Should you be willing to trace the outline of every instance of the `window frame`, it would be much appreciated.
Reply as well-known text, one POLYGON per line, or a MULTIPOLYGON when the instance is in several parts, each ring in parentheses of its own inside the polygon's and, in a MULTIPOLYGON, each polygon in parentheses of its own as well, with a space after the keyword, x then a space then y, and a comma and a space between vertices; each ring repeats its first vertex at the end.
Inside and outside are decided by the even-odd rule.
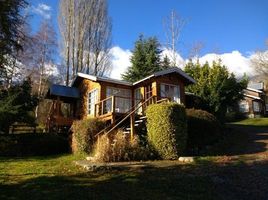
POLYGON ((163 98, 169 98, 172 100, 170 101, 176 102, 180 104, 181 104, 181 90, 180 85, 171 84, 167 83, 160 83, 160 97, 163 98), (170 87, 173 87, 178 89, 177 92, 178 90, 178 95, 177 97, 175 96, 171 97, 169 96, 164 95, 166 96, 161 95, 163 94, 162 88, 162 84, 165 88, 167 86, 169 87, 169 91, 170 91, 170 87), (175 98, 177 98, 177 99, 176 101, 175 98), (170 98, 174 98, 172 99, 170 98))
POLYGON ((87 96, 88 96, 87 104, 88 112, 87 111, 88 115, 95 116, 95 106, 97 102, 98 104, 99 98, 99 90, 100 89, 96 88, 94 89, 93 89, 89 91, 87 96), (90 112, 92 108, 92 107, 89 106, 93 103, 90 102, 89 102, 91 98, 90 99, 89 95, 92 95, 93 91, 94 92, 96 96, 95 97, 93 102, 94 103, 93 107, 93 111, 92 113, 90 112))

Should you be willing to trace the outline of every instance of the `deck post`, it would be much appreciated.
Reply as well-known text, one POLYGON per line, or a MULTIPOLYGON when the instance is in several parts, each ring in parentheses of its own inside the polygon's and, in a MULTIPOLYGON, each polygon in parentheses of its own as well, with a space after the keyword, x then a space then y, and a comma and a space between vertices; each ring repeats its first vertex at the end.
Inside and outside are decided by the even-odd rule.
POLYGON ((104 102, 102 100, 101 107, 101 114, 99 115, 103 115, 104 113, 104 102))
POLYGON ((115 96, 112 96, 112 113, 116 112, 115 111, 115 96))
POLYGON ((135 114, 134 113, 130 115, 130 134, 131 142, 133 140, 135 132, 135 114))

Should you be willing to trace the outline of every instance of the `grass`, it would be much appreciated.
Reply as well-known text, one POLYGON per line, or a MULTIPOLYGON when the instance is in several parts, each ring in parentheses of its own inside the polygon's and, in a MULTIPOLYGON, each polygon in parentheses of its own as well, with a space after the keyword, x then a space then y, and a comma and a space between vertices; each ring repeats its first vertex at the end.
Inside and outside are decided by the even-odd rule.
POLYGON ((31 157, 23 158, 0 158, 0 199, 87 199, 194 199, 226 199, 227 197, 231 199, 242 199, 243 195, 249 199, 253 199, 253 194, 260 199, 267 194, 268 173, 267 169, 268 163, 261 163, 255 164, 254 168, 241 162, 230 165, 222 165, 214 162, 216 158, 210 157, 200 157, 195 164, 176 165, 167 167, 156 167, 148 169, 137 169, 118 171, 115 170, 106 172, 87 172, 80 168, 74 165, 72 161, 84 158, 84 156, 64 155, 56 156, 31 157), (256 177, 264 177, 262 180, 255 181, 256 177))
POLYGON ((239 129, 240 125, 244 127, 252 127, 256 130, 263 129, 267 121, 266 117, 259 119, 248 119, 234 124, 230 124, 230 131, 225 140, 218 144, 218 149, 212 150, 215 153, 210 156, 198 156, 193 164, 185 164, 162 166, 155 166, 151 168, 140 169, 116 170, 93 172, 88 172, 74 165, 73 161, 76 160, 84 159, 85 155, 76 155, 64 154, 52 156, 26 157, 0 157, 0 199, 49 199, 53 200, 68 199, 150 199, 187 199, 191 200, 204 199, 208 200, 213 199, 221 200, 228 199, 267 199, 268 189, 268 167, 267 150, 263 149, 264 156, 262 160, 257 160, 254 153, 250 154, 250 159, 244 155, 242 150, 248 148, 248 140, 247 135, 242 132, 245 129, 239 129))
POLYGON ((268 118, 250 118, 248 119, 247 119, 240 121, 232 123, 232 124, 241 125, 252 126, 256 126, 261 127, 268 126, 268 118))
MULTIPOLYGON (((147 172, 137 170, 123 171, 114 171, 108 172, 88 173, 74 165, 71 161, 83 158, 83 156, 65 155, 59 155, 61 156, 17 158, 1 158, 0 167, 0 199, 164 199, 168 198, 177 199, 213 199, 214 192, 209 190, 211 181, 206 177, 198 177, 188 176, 185 172, 181 173, 176 168, 160 169, 153 169, 147 172)), ((190 170, 184 165, 186 171, 190 170)))

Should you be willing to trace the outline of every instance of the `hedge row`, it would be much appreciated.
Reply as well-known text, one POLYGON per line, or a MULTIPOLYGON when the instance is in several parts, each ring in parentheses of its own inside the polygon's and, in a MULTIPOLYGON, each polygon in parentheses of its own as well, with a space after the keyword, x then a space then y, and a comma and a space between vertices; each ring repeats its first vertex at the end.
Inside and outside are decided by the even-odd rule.
POLYGON ((32 156, 51 155, 55 154, 66 153, 70 151, 69 146, 68 139, 54 134, 34 134, 30 133, 32 134, 20 134, 4 135, 0 135, 0 156, 32 156))
POLYGON ((216 117, 212 114, 202 110, 188 109, 186 111, 187 115, 188 131, 187 148, 190 149, 197 148, 201 148, 207 145, 210 145, 216 142, 219 138, 221 134, 220 124, 216 117))
POLYGON ((182 154, 185 149, 186 145, 187 137, 187 126, 186 115, 184 106, 176 103, 163 103, 161 104, 156 104, 150 105, 146 111, 147 121, 148 141, 152 148, 159 154, 160 158, 165 159, 174 159, 178 158, 178 156, 182 154))

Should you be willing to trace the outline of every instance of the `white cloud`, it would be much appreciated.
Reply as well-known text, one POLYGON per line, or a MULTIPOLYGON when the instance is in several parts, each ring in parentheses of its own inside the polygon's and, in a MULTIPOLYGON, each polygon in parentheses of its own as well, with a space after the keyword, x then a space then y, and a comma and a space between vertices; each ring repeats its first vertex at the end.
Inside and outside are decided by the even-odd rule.
MULTIPOLYGON (((181 68, 185 65, 185 61, 181 56, 180 54, 176 52, 175 57, 176 58, 176 62, 177 66, 181 68)), ((169 57, 172 62, 173 58, 172 60, 173 55, 173 51, 170 49, 164 48, 162 52, 162 56, 164 57, 165 56, 169 57)))
MULTIPOLYGON (((245 72, 248 76, 252 76, 255 75, 254 69, 251 67, 251 63, 250 60, 254 54, 253 54, 246 56, 242 55, 239 51, 235 50, 234 51, 226 53, 220 54, 210 53, 203 56, 199 58, 201 64, 204 64, 207 60, 207 62, 211 63, 215 60, 221 59, 223 64, 228 68, 230 72, 233 72, 237 77, 241 77, 245 72)), ((132 54, 130 50, 125 50, 117 46, 116 46, 111 49, 112 59, 112 64, 113 68, 111 73, 111 77, 117 79, 121 79, 121 74, 125 72, 127 68, 127 67, 131 66, 130 59, 130 58, 132 54)), ((183 59, 177 52, 177 63, 179 63, 179 67, 183 68, 183 67, 188 61, 187 59, 183 59)), ((168 55, 166 56, 170 57, 170 50, 166 49, 163 49, 163 56, 168 55)))
POLYGON ((37 7, 32 7, 32 12, 37 14, 41 16, 45 19, 50 19, 51 17, 51 7, 43 3, 39 3, 37 7))
POLYGON ((250 76, 254 75, 254 71, 252 67, 251 68, 250 57, 252 56, 248 56, 248 57, 242 55, 239 51, 235 50, 230 53, 216 54, 213 53, 207 54, 203 56, 199 59, 200 61, 200 63, 204 64, 206 61, 210 63, 210 64, 214 61, 220 59, 222 60, 222 64, 223 64, 227 67, 229 71, 234 73, 236 76, 241 77, 245 73, 249 76, 250 76))
POLYGON ((112 59, 112 66, 113 68, 111 73, 111 77, 117 79, 121 79, 121 74, 123 74, 131 64, 130 62, 130 58, 132 54, 130 50, 125 50, 117 46, 116 46, 111 49, 112 59))
POLYGON ((39 8, 45 11, 50 11, 51 9, 51 7, 45 4, 42 3, 38 5, 39 8))

